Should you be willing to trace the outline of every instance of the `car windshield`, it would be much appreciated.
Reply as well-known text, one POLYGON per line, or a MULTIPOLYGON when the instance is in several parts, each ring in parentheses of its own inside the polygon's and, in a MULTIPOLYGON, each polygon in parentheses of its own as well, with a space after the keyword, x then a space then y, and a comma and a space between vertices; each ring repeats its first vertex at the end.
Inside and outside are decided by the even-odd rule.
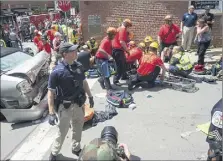
POLYGON ((21 64, 27 60, 33 57, 29 55, 22 52, 16 52, 11 54, 0 58, 0 63, 1 61, 0 65, 1 71, 5 72, 13 69, 17 66, 21 64))

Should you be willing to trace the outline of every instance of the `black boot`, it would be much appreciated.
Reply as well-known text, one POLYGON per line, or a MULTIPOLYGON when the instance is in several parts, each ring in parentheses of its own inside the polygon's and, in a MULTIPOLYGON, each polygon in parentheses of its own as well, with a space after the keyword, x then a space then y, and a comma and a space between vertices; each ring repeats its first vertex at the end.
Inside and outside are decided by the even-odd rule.
POLYGON ((98 79, 98 83, 99 82, 102 89, 105 89, 105 82, 103 77, 101 77, 98 79))
POLYGON ((51 153, 49 159, 49 161, 56 161, 56 156, 51 153))
POLYGON ((110 80, 109 78, 104 78, 104 80, 105 86, 107 90, 112 90, 113 89, 111 85, 110 80))

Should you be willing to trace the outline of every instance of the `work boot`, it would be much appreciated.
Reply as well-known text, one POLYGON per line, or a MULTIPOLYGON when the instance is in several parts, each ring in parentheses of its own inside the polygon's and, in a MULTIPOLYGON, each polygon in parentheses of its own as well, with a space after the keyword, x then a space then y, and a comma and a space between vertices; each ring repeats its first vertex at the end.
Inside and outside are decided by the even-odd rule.
POLYGON ((100 77, 98 80, 98 82, 99 82, 102 89, 105 89, 105 85, 104 78, 100 77))
POLYGON ((56 161, 56 156, 51 153, 49 159, 49 161, 56 161))
POLYGON ((109 78, 104 78, 105 88, 108 90, 112 90, 113 89, 111 85, 110 80, 109 78))

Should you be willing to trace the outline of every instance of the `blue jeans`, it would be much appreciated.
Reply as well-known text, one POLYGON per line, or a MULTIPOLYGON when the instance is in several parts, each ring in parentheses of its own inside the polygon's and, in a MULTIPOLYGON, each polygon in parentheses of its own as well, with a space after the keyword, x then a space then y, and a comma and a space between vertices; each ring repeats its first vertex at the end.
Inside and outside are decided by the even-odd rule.
POLYGON ((171 65, 170 64, 169 71, 169 72, 173 74, 174 75, 179 76, 186 77, 192 72, 193 68, 189 69, 191 70, 185 70, 187 71, 183 70, 179 70, 179 68, 175 66, 171 65))
POLYGON ((109 78, 110 76, 109 65, 108 60, 102 59, 97 59, 96 57, 96 61, 97 67, 101 76, 106 77, 104 78, 109 78))

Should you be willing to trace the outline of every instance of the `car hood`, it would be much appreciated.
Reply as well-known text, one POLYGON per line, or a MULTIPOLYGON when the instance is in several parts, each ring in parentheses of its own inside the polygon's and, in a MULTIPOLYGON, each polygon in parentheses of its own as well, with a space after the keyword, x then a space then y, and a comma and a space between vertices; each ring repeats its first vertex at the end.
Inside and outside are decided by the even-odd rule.
POLYGON ((34 84, 36 77, 43 66, 49 59, 50 57, 50 55, 43 51, 34 56, 30 59, 19 65, 15 68, 3 74, 9 75, 13 75, 16 76, 16 74, 24 74, 29 77, 29 78, 34 84))

